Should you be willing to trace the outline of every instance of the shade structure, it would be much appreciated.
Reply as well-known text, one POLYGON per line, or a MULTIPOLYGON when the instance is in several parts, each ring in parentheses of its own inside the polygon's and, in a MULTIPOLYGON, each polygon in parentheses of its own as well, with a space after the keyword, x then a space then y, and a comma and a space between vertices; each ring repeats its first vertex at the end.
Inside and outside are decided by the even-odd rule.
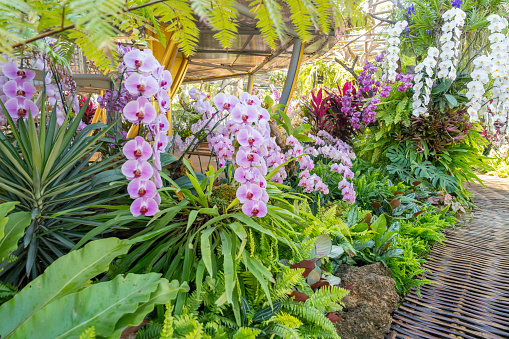
MULTIPOLYGON (((220 48, 218 43, 214 36, 217 32, 212 30, 205 22, 199 22, 200 35, 196 54, 189 57, 189 66, 183 83, 210 81, 251 75, 278 70, 288 69, 294 50, 293 46, 299 40, 290 21, 290 13, 285 4, 281 3, 283 15, 286 19, 286 34, 275 49, 271 49, 264 41, 253 15, 249 10, 247 3, 242 1, 237 5, 238 15, 238 34, 230 49, 220 48)), ((332 48, 338 40, 334 30, 327 34, 319 33, 312 35, 312 39, 304 44, 300 62, 309 62, 321 56, 332 48)))

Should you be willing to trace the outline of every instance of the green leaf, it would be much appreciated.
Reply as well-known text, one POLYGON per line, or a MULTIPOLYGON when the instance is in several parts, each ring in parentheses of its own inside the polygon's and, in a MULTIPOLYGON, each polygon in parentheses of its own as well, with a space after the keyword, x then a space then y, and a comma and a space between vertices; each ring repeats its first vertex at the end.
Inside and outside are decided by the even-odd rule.
POLYGON ((94 187, 100 184, 113 182, 116 181, 123 181, 127 182, 127 180, 125 176, 122 172, 120 168, 116 169, 114 169, 98 173, 93 177, 92 182, 92 186, 94 187))
POLYGON ((235 263, 235 259, 232 253, 232 246, 233 248, 232 240, 228 234, 224 231, 220 231, 220 234, 222 246, 222 253, 224 257, 224 263, 223 267, 224 271, 225 287, 226 295, 228 303, 233 303, 233 290, 235 286, 236 276, 235 263))
POLYGON ((456 99, 453 95, 449 94, 444 94, 446 100, 447 100, 449 108, 454 108, 458 106, 458 103, 456 99))
POLYGON ((212 253, 211 248, 210 235, 215 231, 217 227, 213 227, 203 231, 201 235, 201 250, 203 261, 207 270, 208 271, 210 276, 214 278, 215 276, 215 272, 213 271, 212 260, 212 253))
POLYGON ((12 299, 0 307, 0 337, 7 338, 13 334, 18 328, 28 321, 40 310, 47 305, 64 296, 77 291, 88 281, 100 273, 105 272, 109 267, 110 262, 116 257, 127 252, 130 246, 125 245, 126 241, 115 238, 109 238, 89 243, 83 248, 60 258, 47 268, 44 273, 31 282, 12 299))
POLYGON ((33 315, 21 326, 17 329, 11 338, 25 338, 58 339, 75 338, 91 326, 95 327, 96 335, 103 337, 109 337, 115 330, 115 325, 124 315, 136 312, 141 304, 148 302, 152 294, 158 288, 161 274, 157 273, 150 273, 141 275, 129 274, 124 277, 120 274, 112 281, 92 285, 79 292, 69 294, 47 305, 33 315))
POLYGON ((322 234, 317 237, 315 241, 314 252, 320 259, 329 255, 332 249, 332 242, 329 235, 327 234, 322 234))
POLYGON ((272 307, 267 307, 255 313, 253 317, 253 322, 260 322, 269 320, 271 318, 278 313, 281 309, 282 302, 275 302, 272 307))
POLYGON ((172 280, 170 284, 167 279, 160 279, 157 289, 151 294, 149 299, 145 302, 134 312, 125 315, 115 324, 115 330, 110 337, 114 338, 118 338, 125 329, 126 327, 135 325, 136 324, 141 324, 144 318, 153 310, 155 305, 164 305, 169 301, 174 300, 179 292, 182 293, 189 291, 189 287, 186 281, 181 284, 176 280, 172 280))
MULTIPOLYGON (((0 224, 0 263, 6 258, 15 250, 18 248, 18 241, 23 235, 26 228, 30 225, 31 219, 31 214, 28 212, 17 212, 10 215, 6 218, 1 219, 0 224)), ((9 203, 0 205, 0 209, 4 205, 9 204, 9 203)), ((0 215, 2 214, 0 210, 0 215)))

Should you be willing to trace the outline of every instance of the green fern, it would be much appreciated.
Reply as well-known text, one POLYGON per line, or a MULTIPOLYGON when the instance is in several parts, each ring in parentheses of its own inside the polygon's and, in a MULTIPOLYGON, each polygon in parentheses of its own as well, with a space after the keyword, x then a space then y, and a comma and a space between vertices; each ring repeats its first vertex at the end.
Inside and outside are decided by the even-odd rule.
POLYGON ((330 307, 335 307, 341 299, 347 295, 349 291, 339 287, 333 286, 324 286, 313 293, 310 298, 305 301, 305 303, 320 311, 324 313, 330 311, 330 307))
POLYGON ((0 282, 0 305, 5 302, 9 300, 15 296, 17 294, 18 290, 17 288, 9 284, 0 282))
POLYGON ((257 329, 242 327, 236 331, 236 332, 232 338, 233 339, 256 339, 257 337, 261 332, 261 330, 257 329))
POLYGON ((254 12, 257 20, 257 26, 260 30, 266 44, 273 50, 276 46, 276 40, 284 41, 285 34, 284 31, 284 22, 282 8, 277 0, 255 0, 250 3, 251 11, 254 12))
POLYGON ((160 339, 161 337, 161 333, 163 329, 163 325, 157 323, 151 322, 149 322, 149 323, 139 330, 136 336, 136 339, 160 339))
POLYGON ((91 326, 80 335, 80 339, 95 339, 96 337, 95 331, 95 327, 93 326, 91 326))
POLYGON ((331 338, 339 338, 339 337, 333 324, 323 313, 318 310, 303 303, 296 302, 292 301, 286 301, 282 303, 282 307, 288 311, 289 313, 307 321, 315 326, 319 326, 323 330, 328 332, 331 338))

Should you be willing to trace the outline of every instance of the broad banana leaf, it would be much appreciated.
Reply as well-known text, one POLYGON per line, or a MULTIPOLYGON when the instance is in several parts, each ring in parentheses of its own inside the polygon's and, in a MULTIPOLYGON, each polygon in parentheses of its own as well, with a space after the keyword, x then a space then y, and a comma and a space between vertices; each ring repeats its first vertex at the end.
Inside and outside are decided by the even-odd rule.
POLYGON ((167 279, 160 279, 161 273, 138 274, 129 274, 124 277, 119 275, 112 281, 92 285, 79 292, 69 294, 47 305, 33 315, 24 323, 8 338, 17 339, 35 338, 42 339, 59 339, 78 338, 88 328, 94 325, 96 336, 109 337, 115 330, 115 325, 124 315, 135 313, 141 305, 147 303, 151 298, 151 294, 157 290, 159 284, 168 284, 167 279))
MULTIPOLYGON (((25 323, 29 322, 34 315, 44 307, 57 299, 77 291, 83 287, 89 280, 108 269, 110 263, 114 258, 127 252, 130 246, 126 245, 126 241, 115 238, 109 238, 91 242, 81 249, 70 253, 58 259, 46 269, 44 273, 35 279, 13 298, 0 307, 0 337, 4 339, 9 337, 25 323)), ((37 335, 24 338, 42 338, 37 335)), ((73 309, 68 309, 69 315, 73 314, 73 309)), ((54 318, 57 323, 64 319, 54 318)))

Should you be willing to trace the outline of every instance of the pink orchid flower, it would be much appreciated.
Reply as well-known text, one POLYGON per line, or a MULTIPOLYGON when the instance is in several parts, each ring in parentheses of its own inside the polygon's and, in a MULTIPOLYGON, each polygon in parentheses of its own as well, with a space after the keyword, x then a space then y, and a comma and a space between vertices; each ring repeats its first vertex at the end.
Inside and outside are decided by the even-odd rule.
POLYGON ((249 200, 243 205, 242 210, 246 215, 251 216, 258 217, 262 217, 266 216, 267 212, 267 208, 266 204, 261 201, 249 200))
POLYGON ((257 96, 253 95, 248 94, 250 93, 244 92, 239 97, 241 103, 245 105, 249 105, 260 106, 260 100, 257 96))
POLYGON ((123 152, 128 160, 148 160, 152 155, 152 148, 149 143, 139 136, 137 136, 134 140, 130 140, 124 145, 123 152))
POLYGON ((243 184, 243 186, 242 184, 236 192, 236 196, 239 200, 241 203, 245 203, 250 200, 260 200, 262 196, 262 190, 259 185, 247 183, 243 184))
POLYGON ((215 96, 213 100, 215 105, 220 112, 224 111, 225 110, 229 112, 233 111, 232 110, 239 102, 238 98, 232 95, 229 95, 224 93, 220 93, 215 96))
POLYGON ((152 216, 156 213, 158 209, 158 205, 156 201, 154 199, 145 197, 143 198, 139 198, 133 201, 133 202, 130 207, 130 210, 134 217, 137 217, 141 215, 146 216, 152 216))
POLYGON ((157 189, 153 181, 148 180, 144 180, 137 178, 128 183, 127 191, 132 199, 135 199, 141 197, 146 197, 151 198, 154 196, 157 189))
MULTIPOLYGON (((161 197, 159 193, 157 191, 156 194, 155 194, 153 199, 156 201, 157 205, 160 205, 161 203, 161 197)), ((157 188, 157 183, 156 186, 157 188)))
POLYGON ((255 178, 255 176, 253 172, 249 169, 245 169, 242 167, 238 167, 235 172, 234 177, 236 181, 242 183, 240 184, 244 184, 247 182, 249 182, 255 178))
POLYGON ((258 113, 255 107, 251 106, 245 106, 240 104, 236 106, 235 107, 231 112, 232 116, 232 120, 237 123, 251 124, 257 121, 258 113))
POLYGON ((321 182, 320 182, 316 184, 315 188, 317 191, 321 191, 325 194, 327 194, 329 193, 329 189, 327 185, 325 183, 321 182))
POLYGON ((246 127, 240 130, 237 135, 237 139, 240 145, 243 146, 247 146, 258 147, 262 145, 263 141, 262 135, 256 130, 248 126, 246 126, 246 127))
POLYGON ((129 75, 124 85, 131 95, 141 95, 147 98, 150 98, 158 92, 159 88, 157 81, 151 76, 146 76, 136 73, 129 75))
POLYGON ((294 147, 298 145, 300 146, 300 142, 293 136, 289 136, 286 140, 286 145, 290 145, 290 146, 294 147))
POLYGON ((164 113, 170 110, 170 99, 168 94, 167 91, 161 90, 156 94, 156 99, 158 102, 159 107, 160 111, 164 113))
POLYGON ((124 55, 124 62, 127 67, 131 70, 137 70, 146 73, 150 73, 155 70, 158 65, 158 62, 152 54, 151 50, 147 49, 143 51, 137 50, 139 49, 134 49, 124 55))
POLYGON ((296 146, 295 146, 293 150, 294 157, 295 156, 299 156, 303 154, 304 154, 304 150, 302 146, 300 144, 296 146))
POLYGON ((161 171, 162 169, 162 165, 160 157, 161 152, 157 151, 156 147, 154 145, 153 159, 152 157, 154 167, 156 170, 157 171, 161 171))
POLYGON ((8 81, 3 87, 3 90, 6 95, 11 98, 18 97, 16 96, 25 97, 26 99, 30 99, 35 95, 36 91, 35 87, 30 83, 17 77, 17 79, 8 81))
POLYGON ((298 177, 302 179, 303 178, 309 178, 310 176, 310 174, 308 170, 304 170, 304 171, 300 173, 298 177))
POLYGON ((278 172, 277 174, 273 176, 270 180, 272 182, 282 184, 284 180, 280 174, 278 172))
POLYGON ((5 103, 5 107, 11 118, 15 121, 20 118, 27 118, 30 110, 32 117, 38 116, 39 111, 35 103, 22 97, 16 97, 10 99, 5 103))
POLYGON ((141 160, 129 160, 123 164, 122 168, 122 172, 126 177, 127 179, 132 180, 138 178, 142 180, 148 180, 152 177, 153 173, 153 168, 147 161, 141 160))
POLYGON ((258 113, 258 121, 262 122, 268 122, 270 119, 270 115, 268 111, 264 108, 260 107, 257 107, 258 113))
POLYGON ((344 173, 344 177, 349 179, 353 179, 354 177, 354 173, 348 168, 346 168, 344 173))
MULTIPOLYGON (((159 188, 163 187, 163 184, 162 179, 159 173, 159 171, 154 171, 153 181, 156 187, 159 188)), ((159 196, 159 200, 156 199, 156 202, 157 200, 159 205, 160 203, 160 197, 158 193, 156 191, 156 196, 159 196)))
POLYGON ((166 70, 164 70, 164 68, 165 67, 161 66, 157 68, 155 76, 158 80, 159 86, 161 90, 168 91, 170 88, 172 84, 172 77, 170 71, 166 70))
POLYGON ((18 78, 25 81, 30 81, 34 79, 35 75, 33 71, 25 69, 19 69, 16 61, 12 61, 5 64, 2 69, 3 72, 8 78, 12 79, 16 79, 18 78))
POLYGON ((253 180, 253 184, 254 183, 260 187, 261 189, 265 190, 267 187, 267 182, 265 178, 263 176, 259 175, 253 180))
POLYGON ((159 117, 158 118, 157 122, 159 125, 159 130, 165 132, 166 132, 169 130, 170 126, 170 124, 166 116, 167 115, 161 114, 157 116, 159 117))
POLYGON ((239 166, 247 168, 253 166, 259 166, 260 164, 260 156, 257 154, 253 152, 246 152, 242 150, 238 150, 236 157, 236 161, 239 166))
POLYGON ((356 196, 355 195, 347 194, 349 195, 344 195, 342 199, 342 200, 353 204, 356 200, 356 196))
POLYGON ((87 125, 84 121, 81 121, 78 126, 77 129, 79 131, 83 130, 87 125))
POLYGON ((132 123, 139 123, 148 124, 152 123, 155 119, 157 115, 156 111, 152 104, 144 97, 140 97, 135 101, 131 101, 124 106, 123 113, 125 119, 132 123))
POLYGON ((347 168, 341 164, 340 164, 335 163, 331 165, 331 170, 339 174, 343 174, 347 168))
POLYGON ((344 189, 345 187, 349 187, 350 185, 350 183, 345 179, 347 178, 343 178, 343 180, 338 183, 338 188, 340 189, 344 189))
POLYGON ((188 93, 191 98, 191 99, 196 100, 194 99, 202 100, 206 99, 208 96, 204 93, 200 91, 199 91, 194 87, 192 87, 189 91, 188 93))
POLYGON ((168 137, 166 133, 167 132, 161 131, 156 136, 154 142, 154 150, 157 152, 165 152, 166 148, 168 144, 168 137))

